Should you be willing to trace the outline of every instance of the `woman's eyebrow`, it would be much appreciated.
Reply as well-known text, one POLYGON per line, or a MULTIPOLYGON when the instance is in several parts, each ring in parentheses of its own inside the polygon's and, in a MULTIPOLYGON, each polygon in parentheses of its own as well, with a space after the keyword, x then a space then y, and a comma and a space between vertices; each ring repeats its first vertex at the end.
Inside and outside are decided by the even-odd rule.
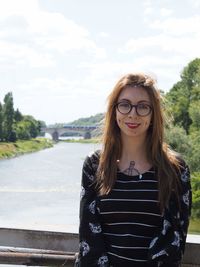
MULTIPOLYGON (((150 101, 146 100, 141 100, 136 103, 145 103, 143 102, 150 104, 150 101)), ((123 98, 124 99, 120 99, 119 102, 125 101, 126 102, 130 102, 131 104, 131 100, 123 98)))
POLYGON ((146 100, 140 100, 142 101, 138 101, 138 103, 143 103, 144 102, 150 104, 150 101, 146 100))
POLYGON ((132 102, 128 99, 120 99, 119 101, 122 102, 120 101, 132 102))

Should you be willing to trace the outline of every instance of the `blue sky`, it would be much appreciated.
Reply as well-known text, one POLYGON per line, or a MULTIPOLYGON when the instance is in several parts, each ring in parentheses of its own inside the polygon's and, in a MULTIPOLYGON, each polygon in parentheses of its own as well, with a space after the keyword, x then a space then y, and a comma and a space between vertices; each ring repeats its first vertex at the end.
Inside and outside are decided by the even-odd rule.
POLYGON ((117 0, 36 0, 0 0, 0 101, 3 102, 4 95, 9 91, 13 92, 15 106, 24 114, 33 115, 36 119, 43 120, 48 124, 63 122, 69 122, 75 119, 92 115, 106 110, 106 98, 116 82, 123 74, 133 71, 144 71, 150 73, 158 79, 158 87, 167 92, 179 79, 182 69, 193 59, 200 56, 200 0, 164 0, 160 1, 156 0, 117 0))

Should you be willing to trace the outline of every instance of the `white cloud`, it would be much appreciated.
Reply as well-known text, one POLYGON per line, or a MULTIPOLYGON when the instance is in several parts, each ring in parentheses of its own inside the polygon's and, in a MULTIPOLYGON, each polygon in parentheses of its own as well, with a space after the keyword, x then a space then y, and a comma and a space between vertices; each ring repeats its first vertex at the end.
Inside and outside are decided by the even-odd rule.
POLYGON ((14 14, 22 15, 23 16, 25 14, 29 15, 30 14, 36 10, 38 9, 38 0, 28 0, 30 1, 24 0, 17 0, 19 1, 11 0, 7 0, 5 1, 1 1, 0 4, 0 15, 1 19, 3 19, 14 14))
POLYGON ((156 20, 149 24, 149 28, 159 30, 161 31, 158 34, 140 38, 130 39, 121 50, 121 52, 132 53, 136 53, 141 51, 152 54, 160 52, 167 54, 168 53, 180 55, 182 54, 188 58, 197 57, 200 55, 200 35, 199 31, 200 25, 200 16, 195 15, 197 16, 185 18, 169 18, 156 20))
POLYGON ((143 6, 147 8, 147 7, 151 7, 153 3, 152 4, 152 0, 146 0, 142 2, 143 6))
POLYGON ((96 80, 92 77, 87 76, 82 80, 68 80, 64 77, 54 79, 52 78, 40 78, 31 80, 28 82, 18 85, 17 94, 14 94, 15 108, 19 107, 20 111, 24 114, 32 114, 36 119, 45 120, 47 124, 55 122, 68 122, 81 117, 87 117, 94 113, 101 112, 104 110, 106 101, 105 86, 105 81, 96 80), (23 94, 23 98, 19 96, 23 94))
POLYGON ((2 25, 0 31, 1 45, 2 50, 0 53, 5 60, 17 59, 21 63, 28 61, 29 67, 37 67, 52 66, 56 57, 57 59, 57 54, 64 54, 73 50, 76 51, 81 51, 97 58, 105 58, 106 54, 105 50, 97 45, 92 39, 88 30, 65 17, 60 13, 49 12, 41 10, 38 0, 17 0, 19 1, 11 0, 0 2, 0 25, 2 25))
POLYGON ((0 41, 0 64, 3 63, 5 68, 6 65, 9 69, 10 68, 16 67, 16 65, 26 65, 29 67, 38 68, 49 67, 55 64, 54 63, 54 62, 51 55, 49 53, 38 51, 29 46, 24 44, 20 44, 20 45, 15 43, 4 41, 0 41))
POLYGON ((200 22, 200 16, 198 15, 197 15, 193 17, 183 18, 169 18, 165 20, 157 20, 153 21, 150 25, 151 28, 156 29, 160 29, 165 34, 177 35, 177 36, 190 34, 194 33, 198 35, 199 34, 200 22))
POLYGON ((161 8, 160 11, 161 16, 166 17, 166 16, 170 16, 173 12, 173 10, 165 8, 161 8))
POLYGON ((152 14, 153 12, 153 8, 151 7, 146 7, 143 12, 145 16, 148 15, 152 14))
MULTIPOLYGON (((150 74, 154 73, 153 76, 163 77, 167 77, 168 69, 174 70, 177 65, 178 56, 172 60, 168 58, 161 58, 158 56, 143 55, 145 56, 138 56, 133 59, 135 60, 130 60, 127 62, 114 62, 108 61, 100 63, 90 64, 92 63, 82 63, 80 67, 87 68, 90 72, 87 77, 88 87, 89 88, 95 87, 98 93, 99 89, 102 95, 107 96, 117 81, 122 76, 128 73, 142 71, 140 72, 145 72, 150 74), (165 76, 164 71, 161 76, 160 75, 160 69, 162 69, 164 68, 166 74, 165 76)), ((169 84, 165 85, 165 90, 169 85, 169 84)))
POLYGON ((198 0, 188 0, 189 4, 191 4, 196 8, 200 7, 200 1, 198 0))
POLYGON ((100 32, 98 35, 103 38, 105 38, 109 37, 109 34, 106 32, 100 32))
POLYGON ((124 51, 127 53, 132 53, 139 52, 144 49, 149 49, 149 54, 150 53, 153 53, 150 50, 153 46, 154 49, 159 49, 165 52, 169 52, 181 54, 187 54, 191 56, 198 56, 200 53, 200 36, 194 36, 192 39, 190 36, 186 37, 182 36, 183 37, 178 37, 168 36, 163 34, 159 34, 161 35, 158 35, 129 40, 126 44, 125 47, 124 51))

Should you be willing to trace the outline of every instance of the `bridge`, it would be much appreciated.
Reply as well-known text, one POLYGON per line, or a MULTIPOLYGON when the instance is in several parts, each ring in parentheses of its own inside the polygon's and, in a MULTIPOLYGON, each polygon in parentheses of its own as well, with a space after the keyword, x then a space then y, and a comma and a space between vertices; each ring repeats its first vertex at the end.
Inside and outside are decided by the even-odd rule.
POLYGON ((93 131, 94 131, 98 128, 97 127, 96 125, 84 126, 66 125, 62 127, 45 127, 41 128, 41 133, 46 133, 50 134, 52 138, 54 141, 58 141, 60 137, 61 136, 66 133, 71 133, 79 135, 84 137, 84 139, 90 139, 93 131))

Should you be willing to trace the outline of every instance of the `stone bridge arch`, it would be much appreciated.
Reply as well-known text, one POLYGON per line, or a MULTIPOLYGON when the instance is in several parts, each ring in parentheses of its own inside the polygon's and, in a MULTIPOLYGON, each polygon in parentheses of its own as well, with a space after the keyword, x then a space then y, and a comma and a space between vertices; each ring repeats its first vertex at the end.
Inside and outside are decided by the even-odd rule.
POLYGON ((54 141, 58 141, 60 136, 64 134, 65 133, 76 132, 82 135, 84 139, 90 139, 93 131, 97 129, 97 126, 74 126, 68 125, 66 126, 57 128, 55 127, 49 127, 43 128, 42 127, 41 132, 50 134, 52 138, 54 141))

